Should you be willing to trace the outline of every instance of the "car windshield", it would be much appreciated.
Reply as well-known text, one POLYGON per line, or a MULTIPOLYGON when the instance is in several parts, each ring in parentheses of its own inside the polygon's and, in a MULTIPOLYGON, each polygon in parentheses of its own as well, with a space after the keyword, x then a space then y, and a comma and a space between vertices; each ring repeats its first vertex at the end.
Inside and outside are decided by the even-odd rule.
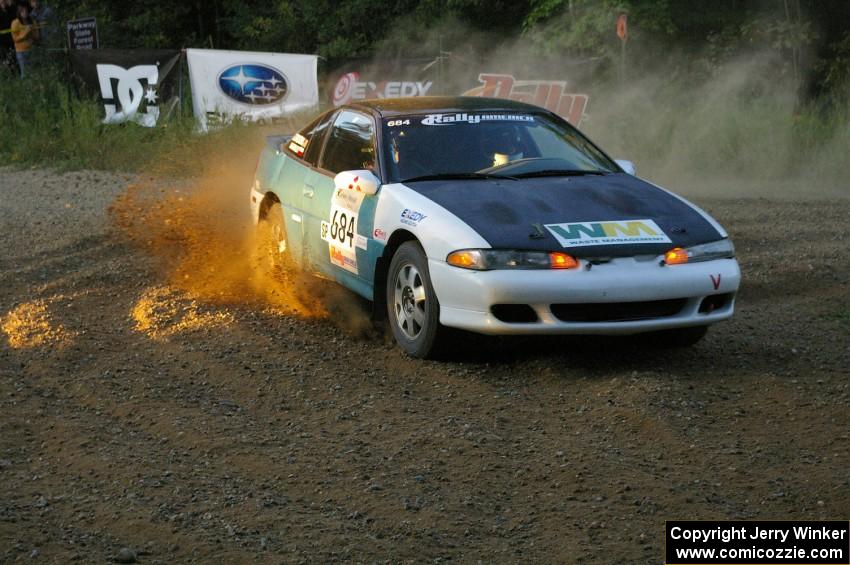
POLYGON ((604 174, 621 171, 614 163, 574 128, 565 122, 555 120, 544 114, 524 113, 461 112, 455 113, 397 116, 383 120, 383 144, 390 182, 421 180, 437 177, 485 178, 504 177, 515 179, 524 177, 593 174, 604 174))

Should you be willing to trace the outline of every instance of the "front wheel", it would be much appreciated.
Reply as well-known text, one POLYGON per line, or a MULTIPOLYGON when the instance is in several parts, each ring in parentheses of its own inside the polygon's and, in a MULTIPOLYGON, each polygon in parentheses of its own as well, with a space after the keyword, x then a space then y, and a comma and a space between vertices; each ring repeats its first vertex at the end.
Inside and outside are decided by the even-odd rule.
POLYGON ((386 289, 386 299, 389 321, 395 340, 407 354, 417 358, 426 358, 434 356, 438 352, 444 328, 439 324, 439 304, 431 284, 426 255, 418 242, 409 241, 402 244, 395 253, 390 264, 386 289))

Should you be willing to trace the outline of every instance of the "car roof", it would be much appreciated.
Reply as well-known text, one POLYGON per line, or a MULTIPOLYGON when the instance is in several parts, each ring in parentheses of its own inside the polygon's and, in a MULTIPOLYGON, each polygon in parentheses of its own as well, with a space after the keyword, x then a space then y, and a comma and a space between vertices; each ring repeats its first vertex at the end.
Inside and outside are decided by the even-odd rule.
POLYGON ((465 96, 424 96, 422 97, 391 98, 360 100, 347 106, 354 108, 368 109, 384 117, 413 114, 458 112, 469 111, 511 111, 534 112, 548 112, 540 107, 512 100, 492 98, 465 96))

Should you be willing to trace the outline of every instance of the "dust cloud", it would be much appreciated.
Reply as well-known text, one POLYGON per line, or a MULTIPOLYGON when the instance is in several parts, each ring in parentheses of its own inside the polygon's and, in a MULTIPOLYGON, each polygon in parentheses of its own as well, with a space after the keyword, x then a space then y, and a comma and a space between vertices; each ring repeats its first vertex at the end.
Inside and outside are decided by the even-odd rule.
POLYGON ((531 34, 510 38, 468 29, 456 21, 447 21, 441 26, 423 28, 410 21, 386 39, 370 65, 399 71, 417 57, 424 61, 442 52, 442 63, 414 65, 423 76, 440 79, 443 94, 458 94, 476 85, 479 72, 513 74, 517 80, 566 80, 568 91, 587 94, 590 98, 580 129, 614 158, 634 161, 639 176, 690 196, 745 197, 774 197, 799 199, 850 198, 850 178, 845 163, 850 147, 850 106, 846 99, 806 101, 783 53, 765 45, 750 45, 746 51, 712 43, 712 52, 674 51, 644 36, 628 43, 622 62, 612 14, 607 56, 567 56, 548 47, 549 30, 543 26, 531 34), (736 56, 715 54, 736 51, 736 56))
MULTIPOLYGON (((630 78, 623 86, 600 91, 591 103, 590 117, 583 129, 612 155, 636 161, 639 175, 689 195, 728 197, 771 197, 801 199, 850 197, 849 177, 842 161, 850 145, 850 124, 843 112, 801 103, 792 79, 781 74, 782 63, 775 53, 758 51, 717 66, 712 72, 698 77, 678 75, 666 76, 658 72, 630 78)), ((682 63, 671 63, 672 68, 681 68, 682 63)))
POLYGON ((261 232, 254 227, 249 214, 249 190, 265 133, 257 129, 253 142, 216 148, 193 158, 202 160, 204 173, 196 178, 182 179, 161 174, 174 171, 174 163, 164 164, 130 186, 111 206, 110 215, 114 227, 153 259, 167 285, 147 288, 131 311, 137 330, 159 339, 194 328, 230 324, 230 315, 201 310, 195 301, 226 305, 249 305, 275 315, 325 319, 354 335, 367 335, 373 330, 368 312, 336 285, 326 284, 293 268, 282 268, 271 263, 261 232))

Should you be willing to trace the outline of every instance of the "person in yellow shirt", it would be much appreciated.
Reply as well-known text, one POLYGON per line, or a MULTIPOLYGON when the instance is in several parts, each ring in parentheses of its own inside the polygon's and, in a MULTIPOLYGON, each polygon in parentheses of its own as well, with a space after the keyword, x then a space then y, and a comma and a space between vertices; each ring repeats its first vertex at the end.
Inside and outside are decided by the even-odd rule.
POLYGON ((17 17, 17 9, 12 0, 0 0, 0 71, 5 67, 15 75, 19 75, 19 70, 17 66, 15 54, 14 43, 10 30, 12 21, 17 17))
POLYGON ((21 78, 25 77, 25 69, 28 64, 31 51, 35 42, 39 36, 39 32, 30 15, 29 6, 24 4, 19 4, 17 12, 17 18, 11 23, 11 31, 15 47, 17 60, 20 71, 21 78))

